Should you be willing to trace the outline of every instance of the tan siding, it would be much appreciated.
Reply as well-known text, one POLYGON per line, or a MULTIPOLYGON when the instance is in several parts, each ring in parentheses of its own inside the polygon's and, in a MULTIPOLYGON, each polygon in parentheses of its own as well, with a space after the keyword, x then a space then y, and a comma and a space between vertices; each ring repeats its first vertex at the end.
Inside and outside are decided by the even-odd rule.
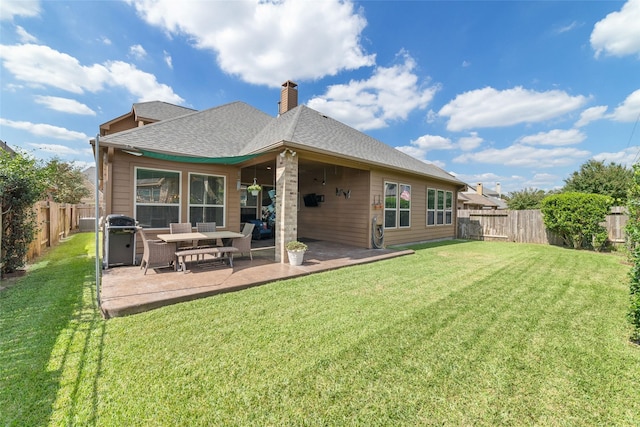
POLYGON ((339 166, 327 165, 326 169, 327 181, 326 185, 322 186, 323 174, 312 176, 301 170, 299 182, 300 196, 300 206, 298 216, 298 236, 322 240, 328 240, 363 247, 368 247, 369 232, 368 228, 369 192, 369 175, 368 171, 339 166), (304 195, 311 193, 324 195, 324 202, 318 207, 305 207, 302 199, 304 195), (350 195, 347 199, 342 192, 336 196, 336 188, 346 192, 350 191, 350 195))
POLYGON ((418 177, 378 170, 371 174, 371 219, 375 216, 381 217, 379 223, 384 216, 384 209, 377 209, 372 205, 379 200, 384 204, 384 181, 411 185, 411 225, 407 228, 389 228, 384 230, 384 245, 386 246, 424 241, 447 239, 452 239, 456 237, 455 219, 456 211, 454 204, 453 209, 453 225, 426 226, 426 205, 427 187, 450 191, 452 191, 455 202, 457 188, 452 184, 429 180, 418 177))
MULTIPOLYGON (((105 214, 116 213, 134 217, 134 183, 135 167, 140 167, 176 171, 181 172, 182 191, 181 220, 187 221, 188 215, 188 178, 189 172, 226 176, 226 198, 225 227, 220 227, 221 230, 227 230, 240 231, 239 195, 236 182, 238 175, 238 168, 234 166, 178 163, 133 156, 128 154, 117 151, 114 156, 111 180, 113 184, 113 193, 110 198, 112 202, 112 211, 105 214)), ((142 254, 142 244, 138 240, 137 245, 137 254, 142 254)), ((166 232, 166 229, 149 232, 151 236, 157 233, 166 232)))

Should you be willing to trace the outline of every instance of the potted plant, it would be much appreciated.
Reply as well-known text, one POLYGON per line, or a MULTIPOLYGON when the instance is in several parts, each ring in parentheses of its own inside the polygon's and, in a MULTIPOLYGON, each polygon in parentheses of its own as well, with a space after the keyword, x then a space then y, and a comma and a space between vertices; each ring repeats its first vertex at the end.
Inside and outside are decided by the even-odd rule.
POLYGON ((291 241, 286 244, 286 247, 288 254, 289 261, 291 265, 295 265, 297 266, 302 265, 305 251, 308 249, 307 245, 299 241, 291 241))
POLYGON ((259 184, 255 183, 255 181, 254 179, 254 183, 251 185, 247 187, 247 191, 252 192, 250 193, 254 196, 257 196, 262 189, 262 188, 259 184))

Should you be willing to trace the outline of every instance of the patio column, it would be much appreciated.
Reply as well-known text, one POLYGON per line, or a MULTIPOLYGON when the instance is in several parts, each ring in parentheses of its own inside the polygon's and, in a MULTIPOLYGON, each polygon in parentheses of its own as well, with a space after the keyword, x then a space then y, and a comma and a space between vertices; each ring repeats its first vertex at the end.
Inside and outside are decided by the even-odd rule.
POLYGON ((297 240, 298 185, 298 158, 295 152, 289 149, 286 149, 278 155, 276 161, 276 219, 275 258, 277 262, 286 263, 288 259, 286 248, 286 243, 293 240, 297 240))

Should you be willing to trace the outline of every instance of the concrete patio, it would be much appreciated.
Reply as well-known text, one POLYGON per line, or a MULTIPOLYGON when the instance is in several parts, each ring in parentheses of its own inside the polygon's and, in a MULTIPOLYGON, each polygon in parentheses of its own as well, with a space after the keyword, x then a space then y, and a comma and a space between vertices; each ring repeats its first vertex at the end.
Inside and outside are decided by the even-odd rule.
POLYGON ((234 257, 233 268, 208 259, 204 262, 191 262, 186 273, 174 271, 172 267, 149 269, 145 276, 139 266, 128 266, 116 267, 103 270, 101 290, 101 306, 103 314, 106 318, 116 317, 139 313, 175 303, 206 297, 225 292, 235 291, 276 281, 330 270, 352 265, 368 263, 384 259, 413 254, 414 250, 367 249, 323 241, 309 241, 303 265, 293 266, 274 262, 274 247, 253 248, 253 261, 247 255, 234 257))

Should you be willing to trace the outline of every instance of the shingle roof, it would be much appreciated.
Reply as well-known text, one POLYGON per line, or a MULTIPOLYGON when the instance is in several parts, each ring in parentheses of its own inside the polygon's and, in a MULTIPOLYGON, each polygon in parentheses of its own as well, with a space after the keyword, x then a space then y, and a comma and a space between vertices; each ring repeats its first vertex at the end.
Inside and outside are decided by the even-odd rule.
POLYGON ((132 109, 135 116, 136 120, 145 119, 156 121, 159 121, 177 117, 187 114, 195 112, 196 110, 168 103, 160 101, 152 101, 146 102, 134 103, 132 109))
POLYGON ((108 144, 179 155, 207 157, 228 157, 262 153, 285 144, 377 165, 425 175, 458 184, 463 183, 437 166, 416 159, 359 131, 303 105, 299 106, 276 118, 268 115, 242 102, 235 102, 226 105, 165 120, 141 127, 105 136, 101 140, 108 144))
POLYGON ((274 118, 242 102, 235 102, 221 106, 158 122, 102 137, 101 141, 113 145, 179 155, 202 157, 228 157, 237 156, 251 139, 274 118))

